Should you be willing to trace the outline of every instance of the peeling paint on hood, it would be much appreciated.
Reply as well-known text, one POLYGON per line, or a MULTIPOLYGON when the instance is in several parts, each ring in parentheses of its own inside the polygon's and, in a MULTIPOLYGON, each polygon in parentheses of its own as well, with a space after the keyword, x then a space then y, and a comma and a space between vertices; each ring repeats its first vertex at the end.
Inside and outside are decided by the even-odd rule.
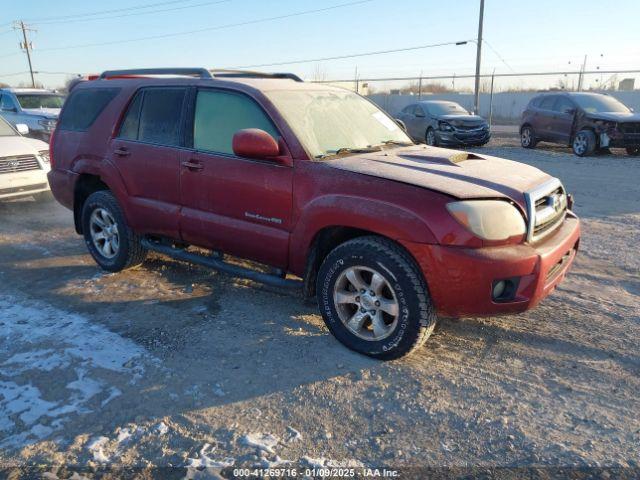
POLYGON ((416 145, 377 152, 346 156, 322 161, 331 167, 371 176, 388 179, 438 191, 460 199, 485 198, 509 198, 524 207, 524 193, 553 177, 536 168, 522 163, 491 156, 441 148, 416 145))

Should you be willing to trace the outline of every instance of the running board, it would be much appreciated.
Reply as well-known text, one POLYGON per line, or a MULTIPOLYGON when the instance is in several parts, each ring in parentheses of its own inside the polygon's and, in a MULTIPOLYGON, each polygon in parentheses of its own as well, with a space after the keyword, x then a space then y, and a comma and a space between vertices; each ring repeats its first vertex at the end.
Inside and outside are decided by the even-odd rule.
POLYGON ((303 285, 302 280, 294 280, 288 279, 227 263, 218 258, 198 254, 164 244, 153 242, 147 239, 143 239, 141 243, 144 248, 166 255, 175 259, 207 267, 236 277, 245 278, 261 283, 281 288, 296 289, 301 289, 303 285))

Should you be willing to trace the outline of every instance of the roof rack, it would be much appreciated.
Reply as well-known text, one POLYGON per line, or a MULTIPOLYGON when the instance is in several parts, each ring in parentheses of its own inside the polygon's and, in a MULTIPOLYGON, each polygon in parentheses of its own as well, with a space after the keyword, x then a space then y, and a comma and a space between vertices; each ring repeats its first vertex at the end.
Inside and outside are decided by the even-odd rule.
POLYGON ((298 76, 292 73, 279 72, 275 73, 270 73, 253 71, 243 70, 215 69, 210 71, 214 78, 226 77, 229 78, 261 78, 284 79, 289 79, 298 82, 303 82, 303 80, 298 76))
POLYGON ((236 70, 218 69, 208 70, 204 68, 146 68, 142 69, 113 70, 105 71, 97 78, 102 79, 124 77, 130 77, 150 75, 168 75, 191 76, 203 79, 224 78, 258 78, 289 79, 298 82, 304 82, 300 77, 292 73, 270 73, 242 70, 236 70))
POLYGON ((204 68, 147 68, 143 69, 112 70, 103 72, 98 79, 104 79, 112 77, 154 75, 170 75, 195 76, 200 78, 209 79, 213 78, 210 72, 204 68))

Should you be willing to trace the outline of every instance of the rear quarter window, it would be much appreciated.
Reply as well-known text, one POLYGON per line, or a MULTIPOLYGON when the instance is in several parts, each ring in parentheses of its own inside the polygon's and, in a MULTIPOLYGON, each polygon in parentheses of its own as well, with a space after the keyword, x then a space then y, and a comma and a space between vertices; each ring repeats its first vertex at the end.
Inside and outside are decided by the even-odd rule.
POLYGON ((120 88, 93 88, 89 89, 78 90, 72 93, 65 103, 57 128, 62 130, 81 131, 85 131, 90 128, 100 114, 119 92, 120 88))

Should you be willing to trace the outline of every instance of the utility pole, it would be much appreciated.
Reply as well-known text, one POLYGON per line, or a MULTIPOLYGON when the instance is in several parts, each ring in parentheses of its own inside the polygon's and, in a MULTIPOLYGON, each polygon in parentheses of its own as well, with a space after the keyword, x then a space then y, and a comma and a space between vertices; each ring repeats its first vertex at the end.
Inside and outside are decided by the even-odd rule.
POLYGON ((477 44, 476 70, 475 81, 474 113, 479 115, 480 91, 480 78, 481 58, 483 27, 484 5, 484 0, 480 0, 480 5, 479 22, 477 44))
POLYGON ((587 55, 585 55, 583 64, 582 65, 579 75, 578 86, 577 90, 581 92, 583 87, 584 73, 586 70, 587 59, 587 55))
POLYGON ((20 48, 22 48, 26 53, 28 61, 30 74, 31 78, 32 87, 35 88, 36 87, 33 68, 31 58, 31 51, 33 48, 32 43, 28 40, 27 35, 27 31, 35 31, 35 30, 25 25, 23 21, 18 22, 14 22, 14 29, 21 29, 23 36, 23 42, 20 43, 20 48))

